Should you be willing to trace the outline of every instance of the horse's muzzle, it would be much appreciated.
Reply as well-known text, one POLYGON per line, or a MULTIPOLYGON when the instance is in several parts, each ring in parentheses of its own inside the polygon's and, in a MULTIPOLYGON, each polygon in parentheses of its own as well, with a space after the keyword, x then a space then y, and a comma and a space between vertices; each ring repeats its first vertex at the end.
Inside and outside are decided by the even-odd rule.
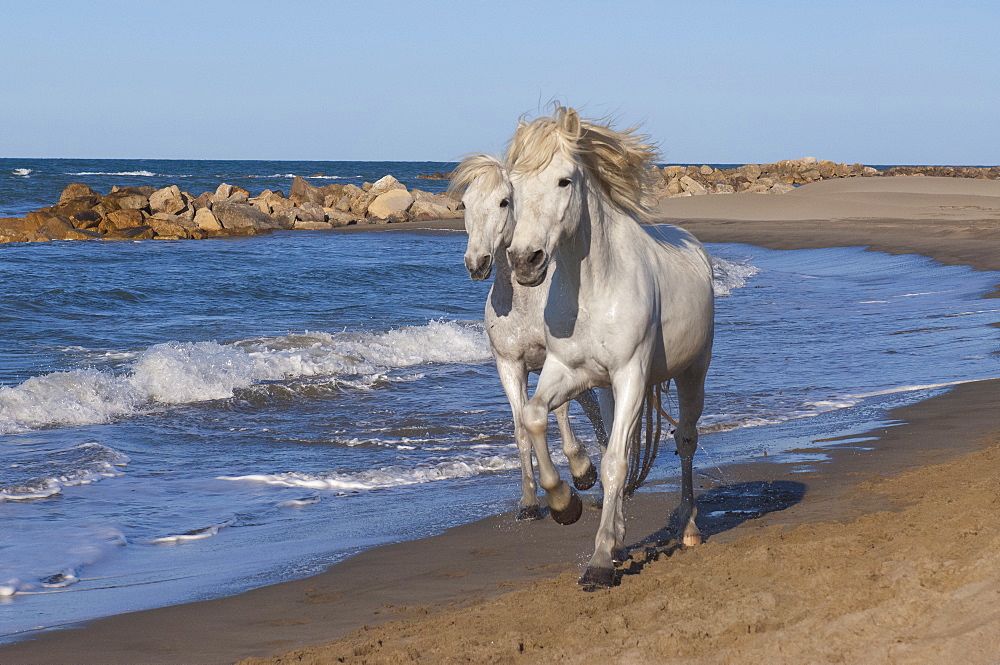
POLYGON ((465 255, 465 265, 473 281, 482 281, 489 277, 492 271, 492 256, 488 255, 484 255, 476 257, 472 257, 465 255))
POLYGON ((514 273, 515 278, 519 284, 530 287, 539 285, 545 281, 549 259, 544 250, 530 250, 516 251, 508 248, 508 258, 514 273))

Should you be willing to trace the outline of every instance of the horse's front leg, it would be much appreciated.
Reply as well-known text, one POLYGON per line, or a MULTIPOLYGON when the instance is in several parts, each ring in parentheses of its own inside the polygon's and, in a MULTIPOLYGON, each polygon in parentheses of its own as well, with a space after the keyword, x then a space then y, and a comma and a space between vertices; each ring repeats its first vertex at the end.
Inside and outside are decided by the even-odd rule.
POLYGON ((563 451, 569 461, 569 465, 575 488, 579 490, 588 490, 596 483, 597 473, 585 448, 576 437, 570 425, 569 418, 569 401, 559 406, 555 407, 554 412, 561 435, 563 446, 563 451))
POLYGON ((600 523, 595 541, 595 551, 579 583, 589 589, 611 587, 614 583, 616 562, 623 561, 625 554, 625 522, 623 512, 624 490, 628 473, 628 446, 638 428, 645 394, 647 373, 638 368, 630 368, 613 378, 614 404, 614 418, 606 454, 601 462, 601 479, 604 491, 604 500, 600 523))
POLYGON ((549 354, 543 366, 535 393, 522 410, 522 421, 532 445, 538 465, 539 483, 546 492, 547 501, 553 518, 561 524, 571 524, 577 521, 582 513, 582 503, 575 490, 562 480, 550 457, 546 440, 548 413, 556 407, 563 404, 586 388, 572 371, 549 354))
POLYGON ((521 466, 521 495, 516 516, 517 520, 534 520, 541 519, 541 512, 539 506, 532 459, 532 444, 522 425, 522 411, 527 400, 527 370, 523 362, 510 360, 497 357, 496 363, 500 380, 509 401, 514 423, 514 437, 518 450, 521 466))

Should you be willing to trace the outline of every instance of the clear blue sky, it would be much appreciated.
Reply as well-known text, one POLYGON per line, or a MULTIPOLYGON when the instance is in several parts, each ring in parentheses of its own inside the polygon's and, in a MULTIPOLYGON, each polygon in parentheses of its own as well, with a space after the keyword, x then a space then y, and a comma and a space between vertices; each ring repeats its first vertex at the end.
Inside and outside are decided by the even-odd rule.
POLYGON ((615 114, 623 123, 640 123, 660 144, 666 161, 682 162, 765 162, 808 155, 838 161, 874 163, 998 164, 1000 155, 1000 2, 990 1, 690 2, 601 2, 549 0, 475 2, 211 1, 58 2, 42 0, 0 0, 0 156, 356 160, 449 160, 471 151, 501 151, 519 116, 556 98, 591 115, 615 114))

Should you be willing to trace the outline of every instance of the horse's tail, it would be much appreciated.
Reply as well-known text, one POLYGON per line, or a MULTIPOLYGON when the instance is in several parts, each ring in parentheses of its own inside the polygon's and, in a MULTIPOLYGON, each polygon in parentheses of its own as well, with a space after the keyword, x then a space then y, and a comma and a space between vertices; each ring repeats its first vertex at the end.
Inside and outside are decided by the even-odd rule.
POLYGON ((640 487, 647 477, 657 456, 662 430, 662 421, 664 417, 676 427, 677 423, 662 408, 662 393, 670 388, 668 382, 647 387, 642 411, 640 417, 642 424, 629 443, 628 456, 628 473, 624 493, 624 497, 629 497, 640 487))

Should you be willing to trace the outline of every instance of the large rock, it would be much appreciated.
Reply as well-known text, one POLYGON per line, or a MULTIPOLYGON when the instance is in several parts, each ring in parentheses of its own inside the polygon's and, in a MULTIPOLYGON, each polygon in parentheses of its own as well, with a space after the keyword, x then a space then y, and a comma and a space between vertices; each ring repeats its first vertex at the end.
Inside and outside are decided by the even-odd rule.
POLYGON ((293 227, 295 230, 328 230, 334 228, 331 224, 324 221, 295 221, 293 227))
POLYGON ((326 213, 327 222, 333 227, 338 227, 355 224, 360 220, 354 215, 348 211, 347 212, 332 208, 324 208, 324 212, 326 213))
POLYGON ((206 231, 221 231, 223 227, 216 218, 211 209, 207 207, 198 209, 193 220, 194 224, 200 229, 206 231))
MULTIPOLYGON (((311 202, 306 202, 297 208, 295 208, 297 221, 306 222, 326 222, 326 215, 323 207, 311 202)), ((295 228, 299 228, 296 224, 295 228)))
POLYGON ((322 207, 326 194, 322 189, 313 185, 300 176, 294 176, 288 199, 299 205, 306 202, 314 203, 322 207))
POLYGON ((708 193, 706 187, 689 176, 685 175, 679 179, 680 184, 684 191, 694 195, 703 195, 708 193))
POLYGON ((155 231, 156 235, 162 237, 183 239, 191 237, 191 231, 198 228, 193 222, 174 214, 160 212, 155 214, 146 220, 146 224, 155 231))
POLYGON ((172 214, 179 213, 187 208, 187 204, 179 189, 176 185, 172 185, 156 191, 149 198, 149 205, 151 212, 155 214, 162 212, 172 214))
POLYGON ((226 201, 220 201, 213 205, 212 212, 224 229, 229 230, 241 230, 266 231, 280 228, 279 224, 269 216, 251 205, 240 203, 233 203, 226 201))
POLYGON ((738 174, 746 178, 746 180, 751 182, 759 178, 762 174, 761 166, 756 164, 748 164, 738 168, 737 170, 738 174))
POLYGON ((122 209, 145 209, 149 204, 148 196, 140 188, 130 187, 116 188, 103 199, 102 204, 108 213, 122 209))
POLYGON ((463 216, 462 211, 458 210, 459 201, 443 194, 434 194, 417 189, 413 189, 411 194, 414 198, 414 202, 408 210, 408 216, 410 220, 419 221, 438 219, 459 218, 463 216))
POLYGON ((382 193, 372 200, 367 209, 368 217, 393 221, 404 221, 406 217, 406 212, 414 202, 414 197, 404 189, 393 189, 382 193))
POLYGON ((64 203, 68 201, 82 197, 96 197, 99 195, 95 191, 86 184, 77 182, 67 185, 62 192, 60 196, 59 203, 64 203))

